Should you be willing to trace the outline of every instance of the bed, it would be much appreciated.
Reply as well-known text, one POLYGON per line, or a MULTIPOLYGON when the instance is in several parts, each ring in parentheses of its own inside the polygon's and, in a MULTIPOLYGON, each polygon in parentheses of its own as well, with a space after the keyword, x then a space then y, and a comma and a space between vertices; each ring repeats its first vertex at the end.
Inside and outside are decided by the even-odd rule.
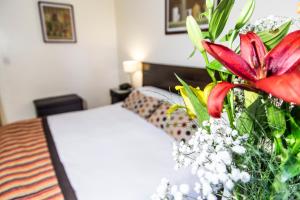
MULTIPOLYGON (((18 172, 17 177, 6 178, 17 172, 3 173, 8 170, 15 169, 25 163, 18 163, 14 161, 32 163, 39 159, 22 153, 19 157, 12 153, 4 155, 16 156, 12 159, 0 157, 0 199, 70 199, 91 200, 95 199, 128 200, 136 200, 149 199, 154 192, 161 179, 166 176, 175 184, 190 179, 186 171, 175 172, 171 151, 174 140, 162 130, 154 126, 134 113, 122 107, 120 103, 90 110, 52 116, 45 119, 36 119, 18 124, 4 129, 0 129, 0 154, 6 151, 8 138, 1 137, 1 131, 16 137, 12 140, 17 144, 20 133, 31 131, 31 138, 38 138, 32 145, 40 140, 47 143, 49 154, 43 151, 43 158, 48 158, 54 167, 47 170, 47 176, 40 173, 23 176, 18 172), (31 185, 36 185, 38 175, 40 190, 31 185), (44 131, 45 137, 36 134, 42 130, 44 131), (23 188, 31 186, 28 191, 23 188), (48 177, 52 177, 50 185, 48 177), (30 181, 22 184, 22 180, 30 181), (56 177, 52 176, 55 171, 56 177)), ((209 82, 208 76, 204 70, 199 69, 144 63, 144 67, 143 86, 150 86, 170 91, 177 83, 173 76, 174 72, 193 85, 202 87, 209 82)), ((161 97, 171 101, 177 98, 169 92, 152 92, 155 97, 161 97)), ((35 150, 40 157, 39 150, 35 150)), ((31 139, 27 136, 26 140, 31 139)))

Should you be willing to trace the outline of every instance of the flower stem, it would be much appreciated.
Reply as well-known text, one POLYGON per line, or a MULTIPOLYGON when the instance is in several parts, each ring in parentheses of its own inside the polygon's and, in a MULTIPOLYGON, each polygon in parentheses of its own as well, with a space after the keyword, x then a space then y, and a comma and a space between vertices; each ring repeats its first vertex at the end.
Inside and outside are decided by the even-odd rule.
MULTIPOLYGON (((230 124, 231 127, 234 128, 234 120, 232 112, 229 105, 231 103, 227 102, 227 105, 225 105, 226 110, 230 124)), ((227 96, 227 100, 228 102, 228 98, 227 96)))
MULTIPOLYGON (((215 77, 215 71, 210 69, 206 68, 209 75, 214 83, 217 83, 217 81, 215 77)), ((207 67, 210 63, 206 52, 205 51, 200 53, 202 54, 202 55, 205 61, 207 67)))
POLYGON ((233 48, 233 44, 236 38, 237 30, 234 30, 231 35, 230 37, 229 44, 230 48, 232 49, 233 48))

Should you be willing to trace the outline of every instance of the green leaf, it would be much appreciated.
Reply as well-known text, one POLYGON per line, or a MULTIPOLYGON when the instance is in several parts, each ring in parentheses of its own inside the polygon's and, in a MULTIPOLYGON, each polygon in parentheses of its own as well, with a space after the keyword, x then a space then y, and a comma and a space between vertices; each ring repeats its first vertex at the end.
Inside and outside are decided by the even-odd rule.
POLYGON ((257 33, 260 37, 266 46, 268 50, 270 50, 274 48, 287 34, 288 33, 292 22, 290 21, 289 21, 280 26, 279 28, 274 31, 270 31, 270 30, 257 33))
POLYGON ((227 42, 232 40, 233 41, 236 39, 239 34, 239 31, 237 30, 231 30, 219 41, 223 42, 227 42))
POLYGON ((254 0, 247 0, 247 2, 242 11, 238 19, 234 30, 230 30, 221 40, 221 42, 227 42, 225 41, 235 40, 238 35, 240 29, 246 25, 250 19, 253 14, 253 13, 255 9, 256 1, 254 0))
POLYGON ((211 38, 214 41, 218 38, 223 31, 224 28, 228 20, 230 13, 235 2, 235 0, 222 0, 218 5, 214 11, 212 17, 212 18, 209 24, 209 30, 211 38))
POLYGON ((197 50, 195 47, 193 51, 189 56, 188 59, 192 58, 195 54, 197 50))
POLYGON ((229 30, 227 34, 220 39, 220 42, 225 42, 229 41, 234 30, 230 29, 232 30, 229 30))
POLYGON ((290 119, 289 121, 291 128, 292 133, 295 139, 300 140, 300 127, 296 122, 296 120, 292 117, 290 115, 290 119))
POLYGON ((200 28, 198 23, 197 22, 192 16, 188 16, 186 22, 186 24, 188 35, 193 44, 200 52, 204 52, 205 50, 203 46, 202 45, 203 36, 200 28))
POLYGON ((289 120, 288 123, 290 124, 291 130, 292 135, 291 133, 291 135, 295 141, 295 143, 294 143, 292 148, 289 149, 292 149, 292 154, 296 155, 297 154, 299 153, 300 145, 300 127, 297 123, 295 119, 291 116, 289 116, 289 120))
POLYGON ((250 132, 251 134, 254 129, 254 123, 255 123, 251 116, 246 112, 245 112, 238 118, 237 123, 237 128, 238 132, 245 134, 243 133, 245 133, 249 134, 250 132))
POLYGON ((215 71, 223 72, 229 74, 233 74, 225 68, 221 63, 216 60, 215 60, 211 62, 210 63, 207 67, 208 68, 212 70, 217 70, 215 71))
POLYGON ((206 107, 204 107, 188 85, 187 83, 186 83, 180 78, 176 75, 175 75, 176 77, 183 86, 192 105, 196 113, 197 119, 199 124, 201 125, 203 121, 205 121, 209 119, 209 116, 206 107))
POLYGON ((286 122, 285 115, 284 111, 278 108, 271 104, 272 105, 267 106, 267 116, 269 127, 271 130, 272 134, 275 138, 279 138, 285 133, 286 129, 286 122))
POLYGON ((215 75, 215 70, 209 68, 205 69, 207 70, 207 72, 211 78, 213 82, 217 83, 215 82, 217 82, 215 75))
POLYGON ((238 30, 242 28, 250 19, 254 11, 256 2, 254 1, 256 0, 247 0, 247 2, 241 13, 241 14, 238 19, 236 24, 235 29, 238 30))
POLYGON ((281 181, 281 174, 278 174, 275 178, 275 179, 272 185, 275 191, 270 198, 270 200, 288 200, 290 195, 290 192, 288 188, 288 184, 284 182, 281 181))
POLYGON ((195 17, 196 21, 198 21, 202 19, 200 18, 207 17, 209 13, 208 12, 208 11, 204 12, 201 13, 197 15, 199 16, 192 16, 195 17))
POLYGON ((229 74, 228 73, 220 72, 219 73, 219 74, 221 78, 222 81, 227 81, 227 80, 229 76, 229 74))
POLYGON ((210 35, 208 31, 202 31, 202 35, 204 39, 209 39, 210 35))
POLYGON ((296 140, 294 136, 290 134, 291 135, 285 136, 285 140, 287 144, 289 147, 293 146, 296 142, 296 140))
POLYGON ((264 106, 262 102, 261 103, 261 98, 257 98, 255 102, 253 103, 247 108, 245 110, 237 120, 237 130, 241 133, 249 133, 247 134, 253 133, 253 130, 263 133, 265 132, 264 128, 265 126, 264 122, 268 121, 267 120, 266 114, 264 111, 264 106))
POLYGON ((257 93, 245 90, 244 92, 245 100, 245 107, 247 108, 255 102, 259 96, 257 93))
POLYGON ((295 106, 292 110, 291 114, 294 119, 299 126, 300 124, 300 107, 299 106, 295 106))
POLYGON ((234 30, 229 39, 230 47, 231 49, 233 44, 233 43, 239 34, 239 32, 235 30, 234 30))
POLYGON ((203 12, 205 13, 201 13, 203 14, 199 16, 203 16, 198 18, 200 19, 198 20, 201 20, 201 18, 204 17, 208 18, 209 17, 209 13, 207 12, 203 12))
POLYGON ((280 181, 283 182, 285 182, 299 175, 300 173, 300 160, 296 156, 290 155, 287 161, 283 164, 282 169, 280 181))
POLYGON ((290 188, 287 186, 291 186, 290 180, 300 175, 300 161, 298 157, 290 154, 288 154, 287 159, 283 161, 283 162, 280 167, 280 171, 277 174, 273 183, 273 187, 276 191, 275 198, 270 198, 273 199, 288 200, 290 196, 290 188))

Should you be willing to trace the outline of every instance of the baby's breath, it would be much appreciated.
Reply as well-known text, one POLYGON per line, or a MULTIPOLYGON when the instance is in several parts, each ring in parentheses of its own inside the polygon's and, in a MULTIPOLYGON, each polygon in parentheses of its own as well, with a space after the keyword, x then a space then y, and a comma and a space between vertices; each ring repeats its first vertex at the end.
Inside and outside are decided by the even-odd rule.
POLYGON ((260 32, 268 30, 274 31, 280 27, 282 25, 287 22, 291 21, 293 26, 294 26, 299 29, 300 25, 300 19, 296 18, 287 17, 281 16, 277 16, 271 15, 265 18, 262 18, 254 22, 247 25, 239 31, 242 33, 253 32, 260 32))
MULTIPOLYGON (((237 130, 232 129, 226 119, 216 119, 212 118, 208 121, 203 122, 202 126, 188 142, 175 143, 173 149, 173 157, 176 162, 175 169, 190 168, 192 174, 197 177, 197 181, 193 184, 193 193, 196 193, 195 199, 209 199, 214 200, 221 196, 226 199, 230 198, 237 182, 246 183, 250 181, 250 176, 244 166, 239 167, 234 158, 240 157, 246 153, 246 149, 244 145, 248 139, 248 135, 240 135, 237 130)), ((190 190, 188 185, 173 186, 164 179, 158 188, 157 193, 153 195, 152 200, 166 200, 171 199, 180 200, 190 196, 189 195, 190 190)))

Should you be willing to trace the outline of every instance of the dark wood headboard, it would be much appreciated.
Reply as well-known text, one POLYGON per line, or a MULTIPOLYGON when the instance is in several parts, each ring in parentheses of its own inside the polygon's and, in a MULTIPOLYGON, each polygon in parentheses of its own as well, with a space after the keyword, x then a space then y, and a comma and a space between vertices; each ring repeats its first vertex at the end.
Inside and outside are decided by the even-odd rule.
POLYGON ((187 67, 171 65, 147 63, 143 63, 143 86, 152 86, 166 90, 171 90, 169 91, 175 92, 175 86, 180 84, 178 80, 176 79, 175 74, 176 74, 190 85, 195 86, 193 87, 199 86, 202 90, 208 83, 212 82, 206 70, 198 67, 198 68, 187 67))

